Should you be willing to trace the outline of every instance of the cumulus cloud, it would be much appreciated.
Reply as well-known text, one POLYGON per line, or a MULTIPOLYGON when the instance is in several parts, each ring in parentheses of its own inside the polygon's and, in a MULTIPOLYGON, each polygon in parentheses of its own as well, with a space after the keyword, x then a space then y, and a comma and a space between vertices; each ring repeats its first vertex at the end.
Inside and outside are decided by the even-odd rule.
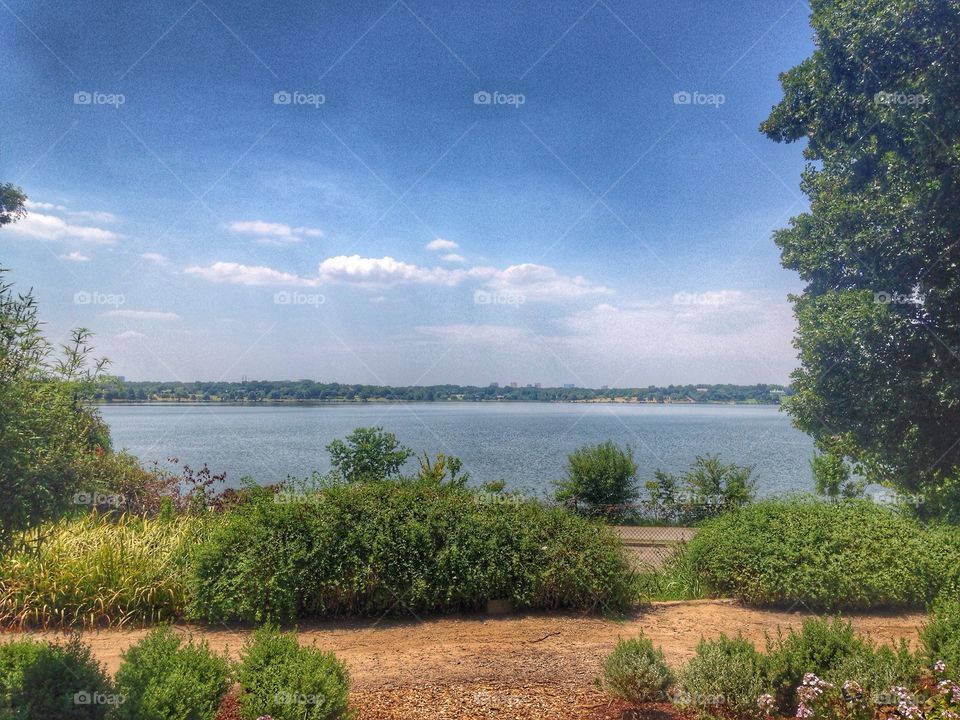
POLYGON ((523 297, 530 300, 563 300, 598 294, 604 295, 612 293, 611 289, 590 282, 581 276, 569 276, 563 275, 550 266, 528 263, 511 266, 492 275, 486 285, 493 291, 523 297))
POLYGON ((388 256, 380 258, 368 258, 357 255, 326 258, 319 264, 318 275, 321 282, 349 282, 368 287, 387 287, 399 284, 437 284, 451 286, 457 285, 468 276, 463 270, 451 270, 437 267, 431 268, 419 266, 401 261, 388 256))
POLYGON ((162 320, 178 320, 180 316, 173 312, 155 311, 147 311, 119 309, 106 312, 104 316, 131 319, 162 320))
POLYGON ((60 255, 59 259, 66 261, 73 262, 85 262, 90 260, 89 257, 79 252, 71 252, 71 253, 60 255))
POLYGON ((29 212, 22 220, 11 226, 9 232, 46 241, 72 240, 86 242, 93 244, 113 244, 120 238, 118 234, 108 230, 87 225, 73 224, 57 216, 36 212, 29 212))
POLYGON ((169 266, 170 262, 167 257, 159 253, 152 252, 142 253, 140 257, 143 259, 161 266, 169 266))
POLYGON ((464 256, 454 253, 448 253, 450 254, 443 255, 441 259, 448 262, 456 262, 461 263, 466 261, 466 258, 464 256))
POLYGON ((263 266, 252 266, 229 262, 216 262, 207 267, 195 266, 188 267, 183 271, 189 275, 193 275, 215 283, 227 283, 251 286, 274 285, 315 285, 318 281, 309 279, 263 266))
POLYGON ((293 227, 283 223, 271 222, 259 220, 251 221, 235 221, 229 224, 230 230, 236 233, 257 236, 256 242, 275 245, 297 243, 308 237, 322 237, 324 233, 319 228, 305 227, 293 227))
POLYGON ((455 242, 440 238, 438 238, 426 244, 425 249, 432 251, 439 251, 454 250, 460 246, 455 242))

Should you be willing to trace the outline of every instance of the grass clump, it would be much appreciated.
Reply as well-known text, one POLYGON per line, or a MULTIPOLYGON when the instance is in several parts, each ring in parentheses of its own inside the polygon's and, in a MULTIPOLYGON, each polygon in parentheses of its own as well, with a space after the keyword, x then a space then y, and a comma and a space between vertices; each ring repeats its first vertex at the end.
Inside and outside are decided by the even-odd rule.
POLYGON ((239 666, 237 678, 242 688, 240 703, 244 720, 253 720, 266 714, 275 720, 335 720, 352 718, 354 714, 349 707, 350 678, 346 667, 332 654, 300 646, 294 633, 281 633, 270 627, 264 627, 254 632, 245 645, 239 666))
POLYGON ((705 523, 689 545, 690 561, 710 593, 734 597, 752 605, 805 605, 808 609, 829 611, 883 608, 924 607, 937 593, 944 581, 943 568, 951 566, 958 557, 958 545, 944 542, 940 534, 926 529, 915 521, 866 501, 823 502, 798 499, 761 501, 705 523))
POLYGON ((37 548, 17 551, 3 558, 0 579, 0 625, 9 627, 86 626, 120 626, 137 622, 163 622, 179 617, 186 604, 186 589, 183 583, 185 555, 180 551, 192 543, 199 531, 198 520, 184 516, 166 520, 126 515, 116 518, 92 514, 76 519, 65 519, 41 529, 42 541, 37 548))
POLYGON ((420 482, 376 482, 329 486, 296 499, 262 493, 221 517, 197 549, 188 583, 192 596, 190 611, 194 617, 215 622, 234 620, 281 622, 322 615, 447 612, 483 609, 488 599, 507 599, 517 608, 623 609, 636 600, 635 576, 613 531, 585 519, 529 501, 489 504, 467 489, 420 482))
POLYGON ((170 627, 161 627, 127 650, 115 678, 117 691, 124 696, 124 702, 119 707, 114 720, 213 720, 218 708, 230 685, 230 665, 226 659, 212 652, 206 643, 184 642, 170 627))
POLYGON ((705 594, 702 582, 693 565, 685 547, 681 547, 663 563, 662 567, 655 569, 651 567, 639 573, 637 582, 640 595, 645 601, 668 601, 691 600, 703 598, 705 594))
POLYGON ((601 685, 610 695, 633 702, 665 701, 667 690, 673 682, 673 674, 665 662, 662 650, 654 647, 650 639, 641 634, 638 638, 619 640, 614 650, 604 661, 601 685))

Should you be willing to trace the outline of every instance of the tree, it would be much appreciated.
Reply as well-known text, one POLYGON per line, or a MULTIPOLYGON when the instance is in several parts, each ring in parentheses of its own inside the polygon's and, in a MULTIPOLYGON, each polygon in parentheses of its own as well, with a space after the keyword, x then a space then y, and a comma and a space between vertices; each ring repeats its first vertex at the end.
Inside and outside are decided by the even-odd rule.
POLYGON ((406 460, 413 455, 412 450, 400 444, 395 435, 384 431, 382 427, 357 428, 348 435, 345 441, 338 439, 333 441, 326 447, 334 467, 348 482, 371 481, 383 480, 398 475, 406 460))
POLYGON ((691 468, 678 476, 659 469, 654 472, 654 480, 645 483, 650 495, 650 506, 656 516, 668 521, 684 525, 690 525, 748 504, 754 500, 757 485, 752 478, 753 467, 721 463, 718 455, 696 456, 691 468))
POLYGON ((803 294, 791 297, 799 327, 795 342, 802 366, 793 374, 795 394, 787 405, 797 426, 812 435, 820 451, 848 464, 859 477, 923 497, 923 511, 960 519, 960 145, 960 2, 951 0, 811 0, 817 48, 811 57, 780 77, 784 95, 760 129, 779 143, 807 139, 802 189, 809 197, 811 208, 774 234, 786 268, 797 271, 806 284, 803 294))
POLYGON ((9 183, 0 183, 0 226, 12 223, 22 218, 26 212, 25 205, 27 198, 19 187, 9 183))
POLYGON ((639 497, 637 478, 638 465, 634 462, 632 448, 621 449, 611 441, 595 445, 585 445, 568 456, 566 480, 557 483, 556 500, 563 502, 572 502, 576 508, 589 514, 604 515, 611 519, 628 513, 627 506, 639 497), (580 503, 584 503, 586 507, 580 507, 580 503))

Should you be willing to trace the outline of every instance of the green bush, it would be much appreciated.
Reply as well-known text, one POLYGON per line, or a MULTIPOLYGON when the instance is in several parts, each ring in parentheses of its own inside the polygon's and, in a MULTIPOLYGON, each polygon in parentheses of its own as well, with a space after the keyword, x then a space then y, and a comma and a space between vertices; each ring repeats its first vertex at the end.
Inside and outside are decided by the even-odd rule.
POLYGON ((960 679, 960 599, 953 597, 945 597, 934 606, 928 622, 922 630, 921 637, 924 660, 930 665, 937 661, 943 661, 946 665, 948 675, 960 679))
POLYGON ((654 472, 654 480, 646 482, 649 499, 646 504, 651 514, 669 524, 693 525, 752 502, 756 492, 756 482, 752 478, 753 467, 721 463, 718 455, 696 456, 691 468, 678 476, 658 469, 654 472))
POLYGON ((589 514, 611 517, 626 514, 629 508, 624 507, 639 497, 637 474, 638 467, 634 461, 632 448, 621 449, 611 441, 595 445, 585 445, 567 457, 567 478, 557 484, 556 500, 571 503, 580 511, 589 514))
POLYGON ((801 603, 810 609, 835 610, 912 607, 924 607, 937 593, 944 580, 944 568, 954 566, 959 555, 956 543, 942 542, 942 535, 870 502, 853 500, 834 503, 799 499, 787 501, 761 501, 703 524, 689 546, 690 559, 709 591, 759 605, 789 605, 801 603))
POLYGON ((115 677, 117 691, 126 698, 116 714, 117 720, 212 720, 229 688, 230 667, 226 659, 211 652, 206 643, 185 643, 168 627, 160 627, 123 653, 123 662, 115 677))
POLYGON ((847 678, 841 678, 837 674, 851 667, 851 659, 855 657, 867 658, 872 648, 870 644, 855 634, 850 623, 839 619, 827 620, 816 618, 808 618, 803 621, 800 631, 792 630, 786 635, 779 633, 776 639, 768 638, 766 658, 767 684, 781 710, 787 712, 791 709, 794 699, 795 689, 801 684, 806 673, 812 673, 827 681, 837 680, 842 684, 847 678))
POLYGON ((621 639, 610 655, 604 660, 602 685, 605 690, 613 696, 633 702, 661 701, 666 697, 665 693, 673 681, 673 675, 665 662, 662 650, 654 647, 650 639, 642 635, 628 640, 621 639))
POLYGON ((219 519, 198 546, 187 583, 192 595, 189 611, 194 617, 210 621, 286 621, 321 615, 443 612, 482 609, 489 599, 507 599, 517 608, 622 609, 636 600, 635 576, 615 534, 596 523, 530 501, 490 502, 469 490, 432 483, 379 482, 327 486, 318 492, 301 496, 257 494, 219 519))
POLYGON ((767 690, 765 659, 748 640, 741 638, 731 639, 722 634, 716 641, 701 640, 697 647, 696 654, 679 675, 680 693, 679 700, 682 705, 688 705, 699 710, 714 711, 721 706, 739 715, 753 714, 757 712, 757 698, 767 690))
POLYGON ((238 680, 242 689, 240 700, 243 719, 251 720, 267 714, 275 720, 334 720, 354 717, 349 708, 350 679, 346 668, 333 654, 299 646, 295 633, 281 633, 271 627, 264 627, 254 632, 245 644, 238 671, 238 680))
POLYGON ((92 658, 90 649, 75 634, 66 644, 49 644, 30 641, 17 641, 0 645, 0 694, 3 702, 0 717, 12 720, 100 720, 109 716, 124 699, 116 693, 103 667, 92 658))

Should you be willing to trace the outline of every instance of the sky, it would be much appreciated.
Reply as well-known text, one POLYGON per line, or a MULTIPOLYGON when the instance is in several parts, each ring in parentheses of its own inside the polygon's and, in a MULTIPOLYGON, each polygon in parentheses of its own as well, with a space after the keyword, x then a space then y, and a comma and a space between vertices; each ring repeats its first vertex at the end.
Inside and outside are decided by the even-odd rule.
POLYGON ((18 289, 34 288, 49 338, 61 342, 75 326, 93 330, 95 353, 111 358, 111 371, 132 380, 302 379, 373 384, 505 383, 626 387, 676 383, 785 382, 796 363, 789 295, 802 287, 796 275, 781 268, 771 232, 808 207, 799 189, 803 147, 770 142, 757 128, 781 95, 777 77, 813 51, 807 4, 788 0, 643 3, 609 0, 499 2, 180 0, 154 3, 0 0, 0 44, 7 62, 0 77, 0 181, 19 184, 29 197, 27 218, 0 230, 0 262, 18 289))

